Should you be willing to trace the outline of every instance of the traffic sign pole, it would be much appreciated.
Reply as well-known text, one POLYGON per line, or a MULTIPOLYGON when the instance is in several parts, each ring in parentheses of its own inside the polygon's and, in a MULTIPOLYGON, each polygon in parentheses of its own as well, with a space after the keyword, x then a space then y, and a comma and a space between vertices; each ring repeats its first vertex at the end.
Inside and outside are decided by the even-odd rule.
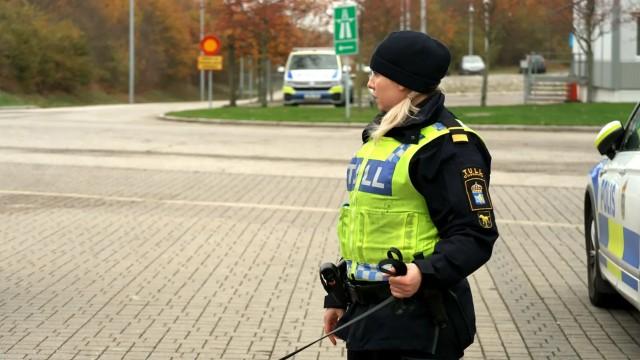
POLYGON ((200 70, 208 70, 208 95, 209 109, 213 108, 212 82, 213 84, 212 74, 213 74, 212 70, 222 70, 222 56, 218 55, 221 48, 221 42, 215 35, 208 35, 203 37, 200 43, 200 48, 205 56, 200 56, 198 59, 198 66, 200 70))
POLYGON ((358 35, 357 12, 357 7, 355 3, 349 3, 347 1, 334 7, 334 47, 337 55, 344 55, 346 72, 343 72, 344 78, 344 87, 343 85, 345 100, 345 114, 347 121, 350 117, 350 72, 349 55, 354 55, 358 53, 358 35))
MULTIPOLYGON (((200 0, 200 34, 199 41, 202 41, 204 37, 204 15, 205 9, 204 0, 200 0)), ((200 70, 200 101, 204 102, 204 94, 205 78, 204 74, 205 72, 204 70, 200 70)), ((203 55, 203 51, 201 49, 200 55, 203 55)))
POLYGON ((345 55, 345 64, 347 68, 345 83, 344 90, 345 88, 345 115, 347 120, 351 119, 350 118, 350 88, 349 84, 350 80, 350 72, 349 57, 345 55))
POLYGON ((211 71, 208 71, 208 93, 209 109, 212 109, 213 106, 212 102, 213 98, 212 93, 212 77, 213 71, 209 70, 211 71))
POLYGON ((135 0, 130 0, 130 15, 129 19, 130 23, 129 30, 129 103, 132 104, 135 102, 135 0))

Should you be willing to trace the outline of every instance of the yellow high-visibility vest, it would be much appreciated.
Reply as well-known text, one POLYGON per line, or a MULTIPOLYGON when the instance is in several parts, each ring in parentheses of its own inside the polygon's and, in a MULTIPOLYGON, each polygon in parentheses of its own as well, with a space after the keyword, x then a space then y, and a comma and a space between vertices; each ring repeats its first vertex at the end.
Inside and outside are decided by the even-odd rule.
POLYGON ((347 170, 347 189, 349 193, 349 203, 343 205, 340 211, 338 230, 341 257, 346 260, 350 279, 365 281, 384 281, 383 274, 377 270, 377 263, 386 258, 390 246, 401 250, 405 262, 413 262, 413 255, 420 252, 426 257, 432 253, 439 238, 438 231, 431 219, 425 198, 417 191, 411 182, 409 174, 409 166, 411 159, 419 149, 435 139, 451 133, 453 142, 468 142, 466 132, 474 132, 466 127, 447 128, 441 122, 422 128, 419 142, 415 144, 404 144, 390 137, 383 137, 377 141, 370 140, 361 147, 352 159, 347 170))

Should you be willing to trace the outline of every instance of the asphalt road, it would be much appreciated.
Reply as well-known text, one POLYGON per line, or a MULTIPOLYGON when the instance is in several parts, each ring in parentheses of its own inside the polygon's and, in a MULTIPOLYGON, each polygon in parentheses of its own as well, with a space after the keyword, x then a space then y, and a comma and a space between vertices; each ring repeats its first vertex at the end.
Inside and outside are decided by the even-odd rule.
MULTIPOLYGON (((214 126, 159 122, 155 116, 170 110, 189 108, 198 104, 185 104, 98 106, 94 107, 12 111, 0 111, 0 121, 2 125, 0 160, 8 162, 23 161, 77 165, 85 164, 87 159, 97 155, 102 159, 96 166, 184 170, 205 170, 262 174, 282 174, 339 178, 343 177, 344 165, 358 146, 360 129, 248 126, 214 126)), ((559 185, 582 186, 584 176, 599 157, 592 145, 595 134, 583 132, 485 131, 481 132, 493 156, 494 182, 501 184, 547 184, 551 181, 559 185)))

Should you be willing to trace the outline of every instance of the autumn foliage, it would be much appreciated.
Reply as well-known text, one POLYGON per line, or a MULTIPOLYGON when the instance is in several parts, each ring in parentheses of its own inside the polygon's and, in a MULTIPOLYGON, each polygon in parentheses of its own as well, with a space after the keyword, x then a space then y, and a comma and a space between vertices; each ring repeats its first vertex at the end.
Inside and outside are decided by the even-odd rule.
MULTIPOLYGON (((129 0, 1 0, 0 5, 0 90, 20 92, 76 92, 88 88, 98 88, 106 92, 126 93, 128 81, 129 0)), ((278 65, 283 65, 289 52, 295 46, 332 46, 331 23, 331 0, 206 0, 206 33, 216 34, 222 41, 225 70, 215 76, 227 84, 232 94, 236 94, 240 58, 245 59, 244 71, 253 71, 259 80, 268 72, 274 73, 278 65)), ((136 90, 140 92, 179 87, 196 87, 199 78, 195 60, 198 55, 200 0, 135 0, 136 14, 136 90)), ((558 54, 568 53, 567 37, 571 27, 571 12, 557 11, 569 0, 493 0, 490 15, 493 64, 514 66, 523 55, 531 51, 558 54)), ((474 4, 474 36, 475 52, 483 56, 483 21, 482 0, 428 0, 428 33, 444 42, 453 50, 454 67, 468 47, 469 3, 474 4)), ((398 30, 400 19, 400 0, 355 0, 359 8, 360 54, 354 57, 355 64, 367 64, 375 45, 391 31, 398 30)), ((411 24, 413 29, 419 29, 419 0, 411 0, 411 24)), ((258 81, 259 97, 266 99, 266 81, 258 81)))

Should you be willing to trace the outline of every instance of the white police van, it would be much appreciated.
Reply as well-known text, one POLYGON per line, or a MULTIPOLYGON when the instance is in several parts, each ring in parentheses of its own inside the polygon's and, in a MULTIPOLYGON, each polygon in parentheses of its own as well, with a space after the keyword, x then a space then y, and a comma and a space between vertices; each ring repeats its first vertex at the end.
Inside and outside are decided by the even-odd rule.
POLYGON ((284 72, 284 81, 283 92, 285 105, 312 104, 332 104, 342 107, 345 103, 342 64, 339 56, 337 56, 333 48, 294 48, 289 55, 284 72))
POLYGON ((640 310, 640 129, 640 104, 638 102, 625 127, 620 121, 614 121, 604 126, 596 138, 595 144, 599 152, 606 157, 591 170, 585 196, 584 219, 588 274, 588 286, 590 300, 594 305, 604 307, 618 303, 620 295, 640 310))

